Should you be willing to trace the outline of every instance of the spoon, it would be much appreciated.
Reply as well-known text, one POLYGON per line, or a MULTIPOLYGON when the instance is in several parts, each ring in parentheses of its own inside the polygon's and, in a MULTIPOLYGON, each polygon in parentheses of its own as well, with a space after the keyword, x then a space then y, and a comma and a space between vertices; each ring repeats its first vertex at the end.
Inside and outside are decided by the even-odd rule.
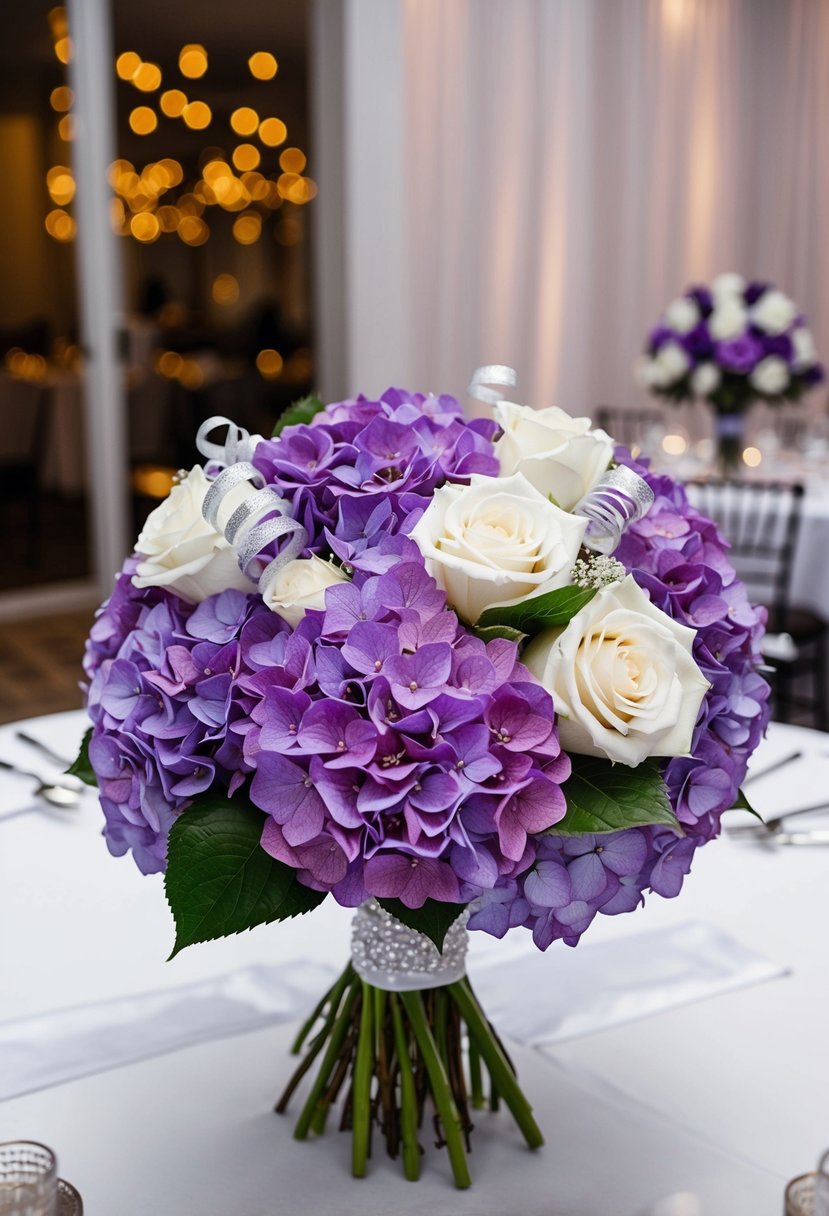
POLYGON ((74 807, 79 803, 81 796, 81 789, 74 785, 74 779, 66 779, 62 782, 45 782, 37 773, 20 768, 10 762, 0 759, 0 769, 31 778, 38 783, 34 793, 55 807, 68 808, 74 807))

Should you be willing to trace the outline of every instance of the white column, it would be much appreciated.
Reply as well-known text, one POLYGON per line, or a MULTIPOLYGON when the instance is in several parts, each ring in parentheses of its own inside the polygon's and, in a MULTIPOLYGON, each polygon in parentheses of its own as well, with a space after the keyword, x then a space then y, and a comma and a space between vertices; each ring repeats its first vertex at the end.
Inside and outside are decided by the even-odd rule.
POLYGON ((78 253, 77 263, 82 340, 85 352, 86 424, 94 563, 97 581, 103 596, 110 592, 113 577, 129 549, 126 401, 118 352, 119 334, 123 326, 123 296, 119 241, 110 224, 110 192, 106 172, 116 155, 114 75, 114 57, 111 26, 111 0, 69 0, 69 25, 74 51, 70 67, 75 133, 73 159, 77 187, 78 253))

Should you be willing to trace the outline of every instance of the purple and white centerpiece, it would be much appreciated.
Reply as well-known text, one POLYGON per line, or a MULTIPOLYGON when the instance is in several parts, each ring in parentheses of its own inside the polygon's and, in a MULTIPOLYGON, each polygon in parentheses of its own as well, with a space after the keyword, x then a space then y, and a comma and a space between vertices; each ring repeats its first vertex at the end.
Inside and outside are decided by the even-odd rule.
MULTIPOLYGON (((587 419, 496 400, 492 419, 466 422, 457 400, 390 389, 379 398, 303 404, 266 440, 230 426, 224 448, 198 437, 206 463, 186 473, 148 520, 91 632, 85 659, 91 729, 78 770, 99 787, 107 846, 116 856, 129 851, 143 873, 163 872, 177 928, 175 953, 186 945, 310 911, 328 897, 349 908, 370 905, 394 959, 402 924, 441 948, 446 931, 464 913, 470 930, 496 935, 525 926, 542 950, 558 939, 574 947, 596 916, 633 911, 649 893, 676 896, 699 847, 716 836, 768 719, 768 688, 758 671, 765 610, 750 606, 714 524, 691 507, 681 486, 636 461, 587 419)), ((367 1127, 375 1117, 409 1178, 420 1168, 408 1069, 427 1077, 458 1185, 469 1184, 462 1139, 481 1097, 481 1060, 532 1146, 542 1141, 513 1073, 464 979, 417 991, 380 985, 349 967, 318 1009, 328 1049, 295 1134, 319 1129, 347 1074, 355 1175, 365 1171, 367 1127), (470 1040, 468 1084, 461 1061, 461 1024, 470 1040)), ((724 325, 709 295, 670 310, 680 334, 724 325)), ((799 328, 772 300, 751 315, 780 337, 799 328)), ((741 288, 743 312, 769 294, 741 288)), ((656 361, 668 340, 659 337, 649 358, 656 361)))

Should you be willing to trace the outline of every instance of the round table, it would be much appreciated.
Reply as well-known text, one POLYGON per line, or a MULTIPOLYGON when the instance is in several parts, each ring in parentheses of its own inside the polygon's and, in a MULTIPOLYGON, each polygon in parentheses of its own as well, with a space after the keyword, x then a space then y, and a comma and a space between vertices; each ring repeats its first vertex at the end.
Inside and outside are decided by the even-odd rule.
MULTIPOLYGON (((453 1191, 445 1163, 436 1155, 417 1186, 404 1183, 398 1166, 376 1152, 364 1183, 349 1178, 347 1138, 331 1133, 327 1143, 293 1143, 291 1122, 271 1114, 273 1100, 292 1067, 285 1054, 292 1027, 282 1024, 191 1046, 0 1102, 0 1139, 35 1138, 54 1147, 62 1173, 80 1189, 90 1213, 225 1216, 410 1213, 544 1216, 777 1215, 787 1179, 809 1168, 829 1142, 829 1055, 826 1050, 829 964, 825 935, 829 848, 777 848, 727 835, 700 852, 680 899, 652 899, 635 916, 599 917, 584 942, 620 942, 629 934, 704 920, 789 969, 785 978, 732 991, 539 1049, 515 1048, 517 1067, 549 1140, 543 1151, 528 1153, 503 1115, 482 1115, 471 1157, 474 1184, 470 1192, 453 1191)), ((92 795, 74 812, 33 807, 25 779, 0 773, 0 879, 4 930, 0 940, 0 1018, 6 1022, 72 1006, 167 990, 251 963, 288 964, 303 959, 340 966, 347 955, 350 914, 329 901, 311 916, 190 949, 167 964, 173 928, 158 877, 143 878, 129 859, 110 859, 100 837, 101 817, 92 795)), ((804 729, 774 725, 754 760, 757 769, 797 747, 804 757, 751 785, 752 800, 764 814, 815 801, 829 780, 829 738, 804 729)), ((534 975, 555 968, 564 946, 530 955, 527 935, 516 931, 501 943, 474 934, 477 953, 506 959, 527 956, 526 984, 504 998, 531 1001, 534 975)), ((31 721, 26 729, 68 756, 85 727, 82 714, 70 713, 31 721)), ((31 767, 34 757, 9 726, 0 728, 0 757, 31 767)))

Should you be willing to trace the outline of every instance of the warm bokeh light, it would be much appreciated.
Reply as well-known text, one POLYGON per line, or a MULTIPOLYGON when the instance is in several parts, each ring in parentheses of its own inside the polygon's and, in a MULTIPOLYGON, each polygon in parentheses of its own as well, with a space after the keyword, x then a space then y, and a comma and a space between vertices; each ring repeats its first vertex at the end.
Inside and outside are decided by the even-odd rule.
POLYGON ((287 128, 284 122, 276 117, 270 117, 263 120, 259 125, 258 132, 259 138, 263 144, 269 147, 275 147, 284 142, 287 137, 287 128))
POLYGON ((250 107, 239 107, 231 113, 230 124, 233 130, 238 134, 244 136, 252 135, 257 129, 259 125, 259 117, 256 111, 250 107))
POLYGON ((64 6, 56 6, 49 11, 47 19, 53 38, 58 39, 67 35, 68 31, 68 23, 66 10, 64 6))
POLYGON ((204 210, 205 203, 194 193, 189 192, 181 195, 177 201, 178 208, 183 216, 200 216, 204 210))
POLYGON ((53 89, 50 95, 50 103, 53 109, 59 113, 65 113, 71 108, 73 101, 73 94, 71 89, 67 86, 60 86, 53 89))
POLYGON ((230 305, 236 302, 239 297, 239 283, 233 275, 228 273, 223 273, 216 276, 212 285, 212 298, 217 304, 230 305))
POLYGON ((73 53, 73 49, 71 40, 67 35, 58 39, 55 43, 54 48, 55 54, 59 61, 65 65, 71 61, 73 53))
POLYGON ((176 118, 180 117, 188 103, 188 99, 185 93, 178 89, 171 89, 162 93, 159 100, 160 107, 162 111, 167 117, 176 118))
POLYGON ((157 371, 162 375, 169 378, 175 378, 179 375, 183 362, 181 355, 176 352, 170 351, 165 351, 156 356, 155 366, 157 371))
POLYGON ((129 124, 134 133, 141 135, 148 135, 156 129, 158 122, 157 116, 153 109, 147 106, 135 107, 130 113, 129 118, 129 124))
POLYGON ((49 212, 44 221, 47 232, 55 239, 62 242, 68 242, 74 239, 76 232, 76 225, 74 219, 65 211, 59 208, 49 212))
POLYGON ((133 490, 137 493, 155 499, 163 499, 168 496, 174 483, 176 470, 167 466, 145 465, 139 465, 133 469, 131 477, 133 490))
POLYGON ((184 76, 191 79, 197 79, 204 75, 208 66, 208 60, 205 48, 198 44, 188 44, 181 49, 179 56, 179 69, 184 76))
POLYGON ((233 237, 239 244, 250 245, 258 241, 261 235, 262 224, 260 215, 255 212, 247 212, 238 216, 233 225, 233 237))
POLYGON ((69 114, 65 114, 60 120, 57 127, 59 138, 65 142, 69 142, 74 139, 75 133, 75 123, 73 115, 69 114))
POLYGON ((178 228, 182 215, 178 207, 170 205, 165 205, 158 208, 156 215, 161 231, 168 233, 176 232, 178 228))
POLYGON ((762 462, 763 458, 762 453, 757 447, 751 446, 744 448, 742 458, 745 465, 751 468, 757 468, 762 462))
POLYGON ((262 80, 270 80, 276 75, 278 68, 278 64, 276 59, 270 52, 258 51, 251 55, 248 60, 248 65, 252 75, 257 79, 262 80))
POLYGON ((187 126, 196 130, 202 130, 209 126, 212 116, 211 108, 204 101, 194 101, 187 104, 183 111, 183 118, 187 126))
POLYGON ((205 243, 209 238, 210 232, 208 226, 200 217, 193 215, 184 215, 179 224, 177 232, 182 241, 191 246, 199 246, 205 243))
POLYGON ((183 362, 178 378, 180 383, 186 388, 190 390, 198 389, 204 382, 204 375, 202 370, 198 363, 195 359, 187 358, 183 362))
POLYGON ((256 367, 262 377, 266 379, 273 379, 279 376, 283 366, 283 360, 280 354, 276 350, 268 348, 260 351, 256 358, 256 367))
POLYGON ((164 158, 158 162, 158 167, 162 169, 166 172, 169 186, 173 187, 181 184, 183 177, 183 170, 181 164, 173 158, 164 158))
POLYGON ((52 200, 60 207, 65 206, 71 202, 75 195, 76 185, 71 171, 62 167, 57 167, 50 170, 47 176, 47 187, 52 200))
POLYGON ((306 166, 307 160, 305 155, 299 148, 293 147, 288 147, 283 150, 279 157, 279 164, 282 170, 287 173, 301 174, 306 166))
POLYGON ((687 449, 687 441, 684 436, 677 434, 666 434, 662 441, 662 447, 665 453, 669 455, 676 456, 682 455, 687 449))
POLYGON ((252 201, 261 201, 265 200, 268 194, 271 183, 259 172, 254 171, 242 173, 241 180, 243 185, 252 201))
POLYGON ((261 159, 261 155, 259 151, 253 144, 248 143, 244 143, 237 146, 234 150, 232 156, 233 163, 237 170, 241 172, 248 172, 256 169, 259 164, 261 159))
POLYGON ((134 51, 125 51, 117 57, 115 65, 117 74, 119 78, 125 81, 131 80, 142 63, 141 57, 134 51))
POLYGON ((160 87, 162 76, 160 68, 156 64, 147 62, 141 62, 131 78, 133 85, 141 91, 146 92, 152 92, 160 87))
POLYGON ((126 215, 124 205, 121 199, 116 197, 111 200, 110 205, 110 222, 113 229, 116 233, 121 233, 125 223, 126 215))
POLYGON ((139 241, 143 243, 151 243, 158 239, 161 230, 159 222, 156 216, 149 212, 144 211, 132 216, 130 220, 130 232, 139 241))

